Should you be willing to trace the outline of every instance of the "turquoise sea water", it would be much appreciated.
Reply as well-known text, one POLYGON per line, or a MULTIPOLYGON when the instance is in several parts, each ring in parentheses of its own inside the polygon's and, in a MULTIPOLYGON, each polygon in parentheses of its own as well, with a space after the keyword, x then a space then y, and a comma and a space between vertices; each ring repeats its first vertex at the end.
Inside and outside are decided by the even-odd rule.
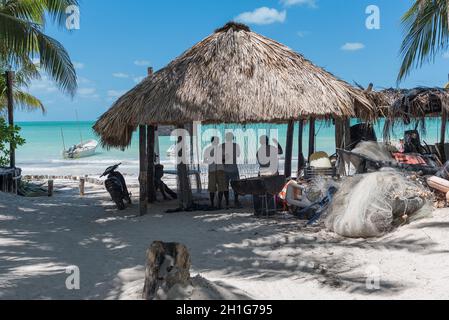
MULTIPOLYGON (((130 147, 124 151, 116 150, 106 150, 99 147, 95 156, 77 160, 66 160, 62 159, 63 142, 61 134, 61 129, 63 130, 66 147, 79 143, 82 135, 83 142, 90 139, 100 140, 92 130, 93 122, 26 122, 17 124, 22 128, 22 135, 26 140, 26 144, 17 150, 17 165, 24 170, 24 174, 41 175, 82 175, 87 174, 92 175, 101 174, 106 167, 122 161, 122 171, 131 174, 138 174, 138 135, 134 134, 133 141, 130 147)), ((225 126, 203 126, 200 131, 204 133, 202 147, 205 147, 209 138, 206 133, 212 128, 224 133, 225 129, 255 130, 259 135, 268 133, 272 130, 277 130, 280 144, 285 146, 287 126, 283 125, 252 125, 243 127, 239 126, 225 126)), ((334 126, 319 122, 317 122, 317 149, 331 154, 335 152, 335 145, 334 138, 335 130, 334 126)), ((434 143, 439 140, 440 120, 428 120, 427 127, 427 134, 422 137, 430 144, 434 143)), ((161 137, 159 141, 161 154, 161 162, 168 166, 172 165, 169 159, 165 153, 174 143, 170 137, 161 137)), ((257 146, 244 146, 249 158, 255 154, 257 146)), ((308 151, 308 126, 304 131, 304 153, 308 151)), ((376 125, 378 137, 382 136, 383 122, 376 125)), ((399 138, 405 128, 398 127, 395 138, 399 138)), ((297 155, 297 139, 295 139, 294 155, 297 155)), ((295 135, 299 132, 295 129, 295 135)))

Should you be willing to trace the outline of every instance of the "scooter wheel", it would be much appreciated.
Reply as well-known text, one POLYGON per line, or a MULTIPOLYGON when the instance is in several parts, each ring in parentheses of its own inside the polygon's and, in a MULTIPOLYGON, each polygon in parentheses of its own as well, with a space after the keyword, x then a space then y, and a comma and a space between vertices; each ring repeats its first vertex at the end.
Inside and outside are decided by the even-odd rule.
POLYGON ((125 209, 125 205, 123 201, 124 200, 117 200, 115 201, 118 209, 121 210, 121 211, 125 209))

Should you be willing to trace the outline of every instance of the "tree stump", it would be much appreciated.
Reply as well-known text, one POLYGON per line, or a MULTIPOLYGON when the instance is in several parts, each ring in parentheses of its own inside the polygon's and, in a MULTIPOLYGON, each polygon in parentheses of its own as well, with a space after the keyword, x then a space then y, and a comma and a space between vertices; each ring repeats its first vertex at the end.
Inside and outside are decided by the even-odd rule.
POLYGON ((147 252, 147 257, 145 277, 145 284, 143 294, 143 300, 154 300, 159 292, 162 290, 162 293, 167 294, 174 286, 178 285, 185 287, 191 284, 190 277, 190 270, 191 264, 190 255, 186 246, 178 243, 172 243, 154 242, 147 252))

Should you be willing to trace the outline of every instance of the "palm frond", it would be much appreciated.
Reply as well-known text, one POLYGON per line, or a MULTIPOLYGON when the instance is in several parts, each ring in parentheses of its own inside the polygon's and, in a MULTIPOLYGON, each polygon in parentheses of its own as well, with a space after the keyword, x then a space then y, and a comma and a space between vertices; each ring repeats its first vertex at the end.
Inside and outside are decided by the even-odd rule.
POLYGON ((26 92, 16 90, 14 93, 14 101, 16 108, 19 108, 24 111, 31 111, 40 110, 44 115, 46 112, 46 110, 42 102, 37 98, 26 92))
POLYGON ((402 18, 405 36, 401 46, 401 55, 403 58, 397 81, 399 82, 408 76, 413 68, 421 67, 425 63, 434 60, 436 55, 444 50, 448 48, 449 33, 448 4, 448 0, 417 0, 402 18))

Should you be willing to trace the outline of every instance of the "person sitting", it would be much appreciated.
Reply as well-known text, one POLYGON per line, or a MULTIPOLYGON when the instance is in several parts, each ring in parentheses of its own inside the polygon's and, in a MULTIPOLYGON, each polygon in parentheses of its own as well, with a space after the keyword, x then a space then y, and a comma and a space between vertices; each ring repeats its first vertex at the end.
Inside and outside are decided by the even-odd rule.
POLYGON ((160 191, 165 201, 166 200, 170 200, 169 196, 174 200, 178 198, 177 194, 168 187, 162 180, 162 179, 164 175, 164 166, 159 164, 155 166, 155 186, 156 192, 160 191))

